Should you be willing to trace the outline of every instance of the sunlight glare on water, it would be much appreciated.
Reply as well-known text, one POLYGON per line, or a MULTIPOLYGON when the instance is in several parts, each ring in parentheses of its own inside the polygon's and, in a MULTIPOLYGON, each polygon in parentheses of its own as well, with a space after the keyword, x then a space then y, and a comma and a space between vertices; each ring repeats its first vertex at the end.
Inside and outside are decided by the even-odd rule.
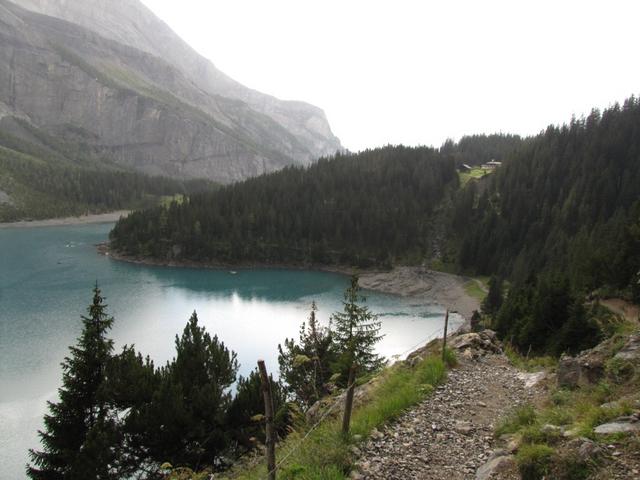
MULTIPOLYGON (((197 311, 201 324, 238 354, 241 375, 248 375, 258 358, 264 358, 269 369, 277 375, 277 345, 288 337, 297 336, 301 322, 306 320, 312 299, 318 303, 320 320, 327 323, 331 313, 341 308, 342 294, 349 281, 345 276, 325 272, 276 269, 238 270, 237 274, 219 270, 153 267, 118 262, 97 254, 95 245, 107 239, 111 224, 20 229, 16 228, 0 229, 0 414, 0 449, 3 460, 3 479, 24 479, 28 448, 38 448, 37 430, 41 427, 47 400, 54 400, 61 381, 60 363, 81 331, 80 315, 85 313, 92 296, 91 288, 98 281, 115 322, 111 335, 118 351, 124 344, 134 344, 143 355, 150 355, 158 367, 174 357, 175 336, 181 332, 193 311, 197 311)), ((368 305, 382 320, 385 337, 378 347, 379 353, 391 358, 442 328, 443 309, 428 302, 366 291, 368 305)), ((452 329, 461 321, 453 317, 452 329)))

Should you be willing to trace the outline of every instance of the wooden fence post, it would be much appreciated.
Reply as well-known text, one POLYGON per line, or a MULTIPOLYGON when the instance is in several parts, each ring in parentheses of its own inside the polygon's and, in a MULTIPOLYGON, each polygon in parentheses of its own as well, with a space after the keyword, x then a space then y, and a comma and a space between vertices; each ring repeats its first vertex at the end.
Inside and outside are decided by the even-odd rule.
POLYGON ((265 407, 266 433, 266 439, 265 443, 267 459, 268 480, 276 480, 275 442, 274 415, 274 410, 270 380, 268 376, 264 360, 257 360, 261 381, 261 389, 263 394, 265 407))
POLYGON ((445 316, 444 333, 443 341, 442 354, 442 361, 445 362, 446 352, 446 347, 447 339, 448 327, 449 311, 447 308, 445 316))
POLYGON ((349 431, 350 425, 350 420, 352 411, 354 394, 355 386, 355 381, 356 367, 353 363, 350 368, 349 373, 344 413, 343 417, 342 430, 343 435, 347 435, 349 431))

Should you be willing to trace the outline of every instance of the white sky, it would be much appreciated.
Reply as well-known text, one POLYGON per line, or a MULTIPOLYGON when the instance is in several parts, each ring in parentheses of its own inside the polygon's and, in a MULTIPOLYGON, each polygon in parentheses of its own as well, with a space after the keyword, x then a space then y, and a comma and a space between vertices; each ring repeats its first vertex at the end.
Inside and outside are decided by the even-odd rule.
POLYGON ((640 92, 640 1, 603 0, 597 1, 448 0, 444 1, 304 0, 142 0, 196 50, 214 62, 218 68, 245 85, 284 99, 303 100, 324 108, 332 128, 345 147, 355 150, 392 143, 439 145, 448 137, 458 139, 462 134, 503 132, 535 134, 551 123, 560 123, 589 112, 592 107, 602 108, 640 92))

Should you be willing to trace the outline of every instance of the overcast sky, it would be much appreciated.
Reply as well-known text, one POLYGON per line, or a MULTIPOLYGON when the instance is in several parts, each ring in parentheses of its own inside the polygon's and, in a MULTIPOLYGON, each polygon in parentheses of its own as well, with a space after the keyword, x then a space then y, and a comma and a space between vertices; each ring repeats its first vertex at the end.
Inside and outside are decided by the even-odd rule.
POLYGON ((194 48, 230 76, 248 86, 284 99, 303 100, 324 108, 333 130, 345 147, 355 150, 391 143, 439 145, 448 137, 457 138, 464 134, 500 132, 535 134, 551 123, 560 123, 589 112, 592 107, 605 107, 640 91, 639 31, 640 2, 635 0, 567 1, 526 1, 470 0, 424 1, 326 0, 142 0, 194 48))

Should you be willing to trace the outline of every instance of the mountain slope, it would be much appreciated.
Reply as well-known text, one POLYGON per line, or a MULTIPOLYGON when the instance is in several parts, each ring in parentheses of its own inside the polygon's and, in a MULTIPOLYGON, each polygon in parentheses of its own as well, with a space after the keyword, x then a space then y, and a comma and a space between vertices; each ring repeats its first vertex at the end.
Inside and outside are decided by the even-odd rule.
POLYGON ((0 222, 34 219, 107 212, 115 210, 149 207, 157 204, 164 199, 214 188, 213 184, 204 180, 181 181, 164 177, 152 177, 136 172, 125 170, 111 163, 84 156, 83 146, 62 142, 33 127, 24 120, 14 120, 11 124, 4 122, 12 130, 32 139, 28 141, 5 131, 0 130, 0 222))
POLYGON ((473 185, 460 198, 454 215, 463 240, 460 255, 461 267, 484 274, 497 273, 523 283, 541 272, 551 270, 562 271, 580 291, 589 291, 604 286, 630 290, 640 302, 640 101, 632 96, 622 105, 616 105, 601 113, 595 110, 585 119, 572 121, 567 125, 552 127, 529 141, 506 159, 503 166, 496 172, 485 192, 474 196, 473 185))
POLYGON ((325 152, 340 148, 339 142, 331 133, 323 113, 319 109, 301 103, 280 101, 245 88, 227 77, 192 50, 138 1, 110 2, 96 0, 46 1, 0 0, 0 130, 5 127, 7 117, 21 117, 36 127, 65 141, 83 143, 90 154, 151 174, 162 174, 185 178, 206 177, 223 183, 278 169, 289 164, 306 164, 325 152), (20 8, 16 3, 50 15, 44 15, 20 8))
POLYGON ((212 62, 197 53, 138 0, 77 0, 73 1, 51 0, 11 0, 24 8, 78 24, 103 36, 163 59, 181 71, 199 88, 208 93, 242 101, 250 105, 253 110, 266 114, 302 140, 314 158, 332 154, 340 147, 338 139, 332 134, 323 111, 316 107, 303 102, 283 101, 244 86, 217 69, 212 62))
POLYGON ((218 191, 193 195, 183 203, 134 213, 115 227, 111 235, 113 248, 127 255, 152 257, 162 261, 187 261, 235 263, 337 264, 366 266, 387 264, 391 261, 416 261, 421 259, 430 248, 431 225, 435 209, 447 192, 459 184, 454 163, 431 148, 386 147, 350 155, 340 155, 330 159, 322 159, 308 168, 290 168, 222 188, 218 191))

